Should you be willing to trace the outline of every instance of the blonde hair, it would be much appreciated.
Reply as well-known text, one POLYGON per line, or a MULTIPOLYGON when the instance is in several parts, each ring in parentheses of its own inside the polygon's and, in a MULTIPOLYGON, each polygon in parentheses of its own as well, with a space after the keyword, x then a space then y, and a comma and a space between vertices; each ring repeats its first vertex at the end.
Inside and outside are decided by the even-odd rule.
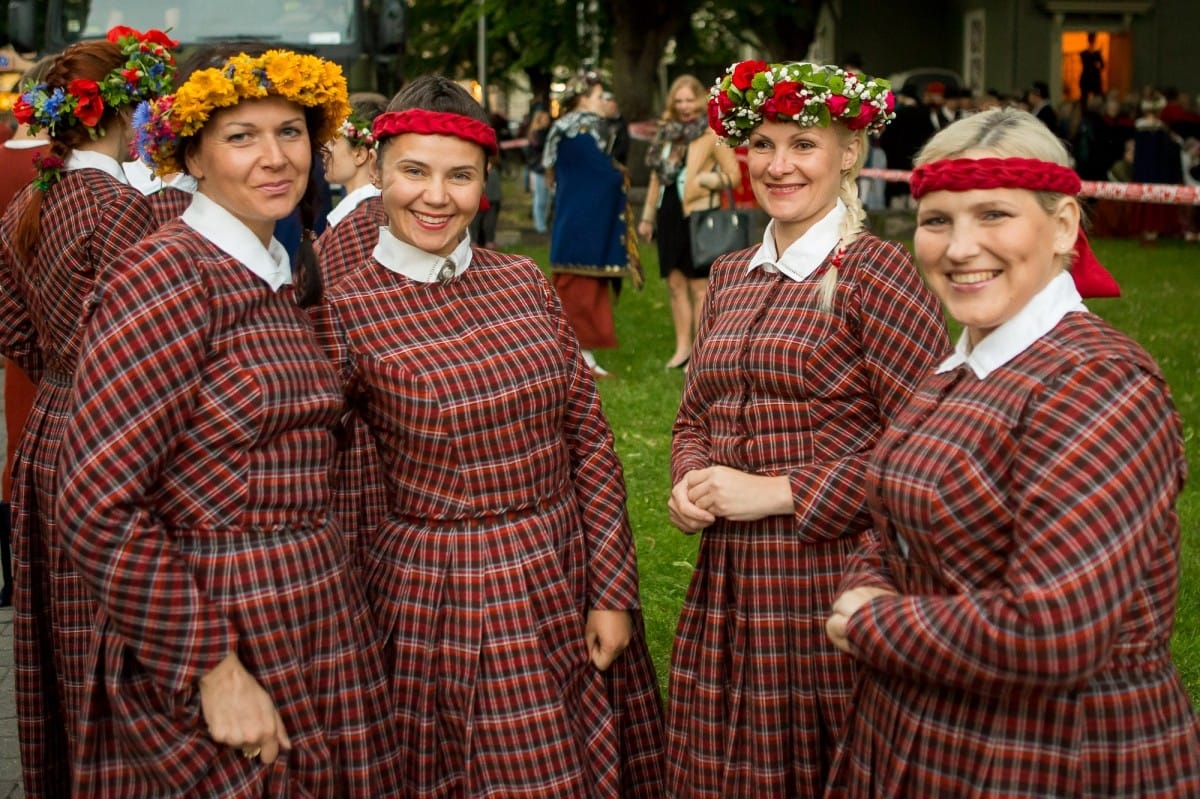
MULTIPOLYGON (((857 179, 869 153, 869 145, 866 130, 852 131, 843 124, 836 122, 833 126, 843 147, 848 147, 852 141, 858 139, 858 153, 855 163, 848 169, 841 173, 839 196, 845 205, 847 210, 840 229, 840 248, 847 247, 860 236, 864 228, 866 215, 860 199, 857 179)), ((819 305, 823 311, 832 311, 838 277, 838 269, 833 265, 823 276, 817 287, 819 305)))
MULTIPOLYGON (((1019 108, 1003 107, 984 111, 957 121, 936 133, 922 148, 914 158, 914 167, 940 160, 962 157, 967 154, 1004 158, 1015 157, 1036 159, 1071 168, 1069 155, 1063 142, 1032 114, 1019 108)), ((1063 194, 1055 192, 1035 192, 1041 205, 1049 214, 1056 206, 1063 194)))
POLYGON ((708 90, 698 78, 690 74, 682 74, 671 83, 667 91, 664 111, 662 117, 663 122, 677 119, 674 107, 674 97, 680 89, 685 87, 692 88, 697 104, 701 107, 702 111, 707 100, 708 90))

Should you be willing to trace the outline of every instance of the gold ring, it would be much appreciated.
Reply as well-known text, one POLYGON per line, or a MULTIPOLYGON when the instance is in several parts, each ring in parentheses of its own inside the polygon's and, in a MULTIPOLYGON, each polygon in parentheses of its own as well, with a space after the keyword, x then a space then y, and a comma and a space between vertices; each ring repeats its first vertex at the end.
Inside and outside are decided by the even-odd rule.
POLYGON ((261 747, 255 747, 253 748, 242 748, 241 753, 242 751, 243 756, 250 759, 257 758, 261 753, 261 747))

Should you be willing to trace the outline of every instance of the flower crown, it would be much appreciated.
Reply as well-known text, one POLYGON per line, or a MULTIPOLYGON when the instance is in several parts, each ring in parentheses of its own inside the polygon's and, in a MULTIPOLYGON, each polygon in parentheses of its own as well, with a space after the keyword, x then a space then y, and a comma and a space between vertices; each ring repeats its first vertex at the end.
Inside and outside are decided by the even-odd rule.
POLYGON ((565 105, 575 98, 583 96, 589 93, 593 86, 602 84, 603 80, 599 73, 590 70, 578 72, 568 79, 560 96, 560 103, 565 105))
POLYGON ((770 65, 762 61, 751 60, 733 64, 710 90, 708 112, 709 126, 731 146, 745 144, 751 131, 764 121, 793 121, 805 127, 827 126, 838 120, 852 130, 880 131, 894 118, 895 99, 888 81, 846 71, 837 67, 795 62, 770 65))
POLYGON ((371 123, 352 111, 349 116, 342 124, 340 130, 341 135, 348 140, 352 148, 369 147, 374 145, 376 140, 371 128, 371 123))
POLYGON ((107 40, 119 46, 126 59, 123 66, 109 72, 100 82, 81 78, 72 79, 65 87, 50 87, 45 81, 29 87, 22 93, 13 106, 14 117, 34 133, 46 128, 52 138, 78 123, 83 125, 92 139, 98 139, 105 132, 98 126, 106 109, 132 105, 171 91, 176 69, 175 60, 171 50, 180 44, 161 31, 151 30, 144 33, 125 26, 116 26, 107 33, 107 40))
POLYGON ((174 93, 141 104, 135 111, 133 119, 138 156, 160 176, 184 171, 183 159, 179 149, 181 139, 195 135, 217 110, 234 106, 241 101, 277 96, 307 108, 319 108, 321 112, 320 128, 309 134, 323 144, 339 135, 342 124, 350 112, 346 81, 339 65, 316 56, 276 48, 255 57, 243 53, 230 58, 222 68, 208 68, 194 72, 174 93))

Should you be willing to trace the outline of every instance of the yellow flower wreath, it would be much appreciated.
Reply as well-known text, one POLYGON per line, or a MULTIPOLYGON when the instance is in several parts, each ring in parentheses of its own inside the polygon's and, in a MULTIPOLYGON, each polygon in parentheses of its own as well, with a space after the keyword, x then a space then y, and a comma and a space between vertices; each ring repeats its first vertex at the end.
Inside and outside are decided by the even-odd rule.
POLYGON ((243 100, 278 96, 304 107, 321 109, 320 129, 310 132, 315 140, 324 143, 340 135, 341 125, 350 113, 346 81, 339 65, 318 57, 286 50, 270 50, 257 57, 240 54, 229 59, 223 67, 198 70, 172 95, 147 104, 134 115, 138 150, 143 160, 161 175, 183 170, 177 143, 181 138, 195 135, 216 110, 232 106, 243 100))

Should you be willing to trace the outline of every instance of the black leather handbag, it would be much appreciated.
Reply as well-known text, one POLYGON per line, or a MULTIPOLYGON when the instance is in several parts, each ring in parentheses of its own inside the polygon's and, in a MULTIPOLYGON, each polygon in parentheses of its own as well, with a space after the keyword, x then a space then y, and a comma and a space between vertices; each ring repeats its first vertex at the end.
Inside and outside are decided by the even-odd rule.
POLYGON ((696 270, 708 270, 716 259, 721 255, 748 247, 750 243, 751 213, 746 210, 735 208, 732 191, 726 190, 726 207, 718 206, 693 212, 688 216, 692 262, 696 270))

